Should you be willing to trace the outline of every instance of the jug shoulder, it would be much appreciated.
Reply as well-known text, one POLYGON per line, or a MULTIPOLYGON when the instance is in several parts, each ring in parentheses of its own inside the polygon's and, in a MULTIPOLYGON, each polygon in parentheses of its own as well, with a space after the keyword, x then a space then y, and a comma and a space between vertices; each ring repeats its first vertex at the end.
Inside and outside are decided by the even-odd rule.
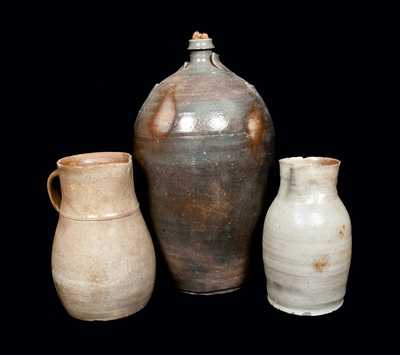
POLYGON ((193 72, 182 70, 174 74, 155 86, 140 111, 135 126, 135 136, 163 139, 167 137, 221 134, 243 134, 253 130, 267 130, 273 135, 272 122, 268 111, 264 102, 253 86, 229 71, 218 69, 216 71, 203 73, 193 72))

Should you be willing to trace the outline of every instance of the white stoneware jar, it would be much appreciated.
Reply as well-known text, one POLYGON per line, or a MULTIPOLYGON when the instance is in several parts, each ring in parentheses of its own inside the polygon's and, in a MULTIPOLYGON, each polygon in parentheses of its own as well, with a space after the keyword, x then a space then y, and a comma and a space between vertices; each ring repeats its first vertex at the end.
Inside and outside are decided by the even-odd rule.
POLYGON ((64 158, 57 162, 58 167, 49 177, 47 186, 51 202, 59 213, 59 217, 52 250, 52 273, 57 292, 64 306, 70 315, 81 320, 109 320, 128 316, 142 309, 147 303, 152 293, 155 279, 155 255, 152 242, 139 208, 134 189, 132 171, 132 159, 129 153, 108 152, 76 155, 64 158), (52 186, 52 180, 59 176, 62 198, 52 186))
POLYGON ((263 234, 263 256, 267 282, 268 299, 271 305, 282 311, 298 315, 322 315, 336 310, 343 304, 351 257, 351 223, 347 210, 338 195, 336 187, 340 160, 320 157, 295 157, 280 160, 280 187, 277 195, 267 213, 263 234))

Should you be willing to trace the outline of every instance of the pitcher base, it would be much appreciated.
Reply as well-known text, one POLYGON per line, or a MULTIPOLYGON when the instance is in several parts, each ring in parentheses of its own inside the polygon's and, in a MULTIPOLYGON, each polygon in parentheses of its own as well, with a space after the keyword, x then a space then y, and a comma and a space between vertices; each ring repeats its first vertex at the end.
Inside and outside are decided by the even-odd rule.
POLYGON ((343 304, 344 300, 342 299, 337 302, 333 303, 331 303, 328 305, 319 309, 298 309, 286 307, 281 305, 277 303, 268 296, 268 302, 275 308, 286 313, 302 316, 317 316, 327 314, 335 311, 340 308, 343 304))

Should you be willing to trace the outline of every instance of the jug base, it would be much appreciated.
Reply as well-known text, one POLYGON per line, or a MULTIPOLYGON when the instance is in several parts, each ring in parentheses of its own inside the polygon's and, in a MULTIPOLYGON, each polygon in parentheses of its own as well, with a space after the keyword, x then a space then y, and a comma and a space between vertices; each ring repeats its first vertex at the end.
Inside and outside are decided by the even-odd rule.
POLYGON ((216 295, 220 294, 224 294, 234 292, 240 289, 241 287, 242 286, 237 286, 239 287, 235 287, 226 289, 212 291, 204 292, 197 292, 183 289, 179 289, 180 292, 191 295, 208 296, 216 295))
POLYGON ((268 296, 268 302, 275 308, 286 313, 302 316, 318 316, 326 314, 333 312, 337 310, 343 305, 344 301, 343 299, 340 300, 334 303, 330 303, 329 305, 319 309, 303 309, 291 308, 283 306, 279 304, 273 300, 268 296))

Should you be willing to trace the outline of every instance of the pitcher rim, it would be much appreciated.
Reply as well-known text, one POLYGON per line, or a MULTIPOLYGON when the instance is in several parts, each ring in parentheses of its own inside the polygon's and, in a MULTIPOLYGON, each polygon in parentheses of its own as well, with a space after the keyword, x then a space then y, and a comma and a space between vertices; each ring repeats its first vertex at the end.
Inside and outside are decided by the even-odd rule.
POLYGON ((132 163, 132 154, 125 152, 118 152, 107 151, 103 152, 93 152, 77 154, 64 157, 57 160, 57 168, 76 169, 83 169, 94 168, 106 165, 128 165, 132 163))
POLYGON ((334 158, 330 157, 318 156, 309 156, 305 157, 301 156, 297 156, 293 157, 288 157, 279 159, 279 163, 281 164, 285 164, 298 167, 308 167, 312 165, 304 164, 300 163, 304 163, 313 162, 318 164, 314 165, 323 168, 336 167, 340 166, 341 162, 339 159, 334 158))

